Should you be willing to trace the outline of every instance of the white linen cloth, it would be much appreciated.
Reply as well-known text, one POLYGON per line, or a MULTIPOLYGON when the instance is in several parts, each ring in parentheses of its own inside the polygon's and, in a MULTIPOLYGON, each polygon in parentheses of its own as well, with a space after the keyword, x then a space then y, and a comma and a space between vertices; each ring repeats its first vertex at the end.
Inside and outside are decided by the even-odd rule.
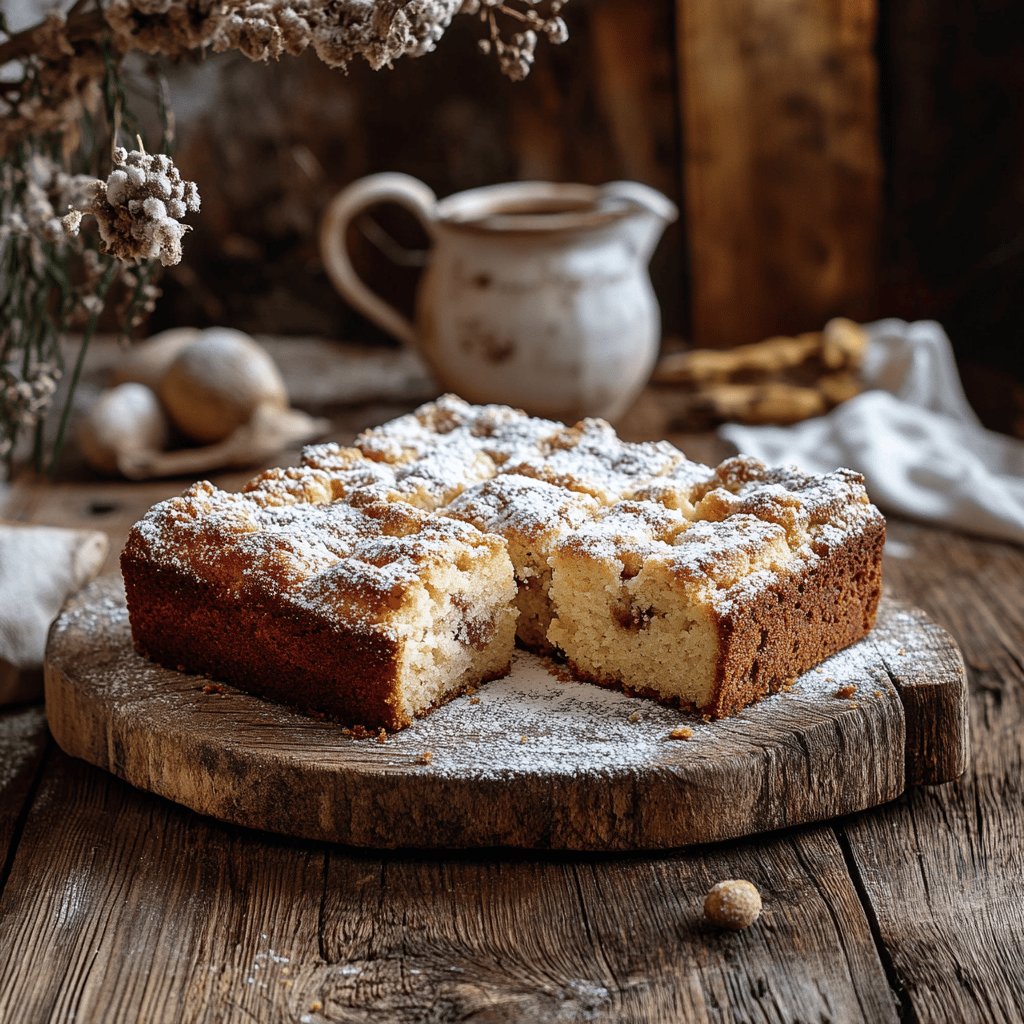
POLYGON ((95 576, 103 564, 108 548, 107 536, 101 532, 36 526, 0 522, 0 704, 38 698, 40 694, 38 671, 42 666, 46 640, 50 625, 66 600, 95 576))
POLYGON ((863 473, 871 499, 884 510, 986 537, 1024 543, 1024 442, 984 429, 965 398, 948 337, 938 322, 889 319, 868 325, 869 341, 863 369, 865 391, 826 414, 788 427, 757 427, 726 423, 719 433, 743 452, 773 464, 794 464, 808 472, 825 473, 841 465, 863 473))

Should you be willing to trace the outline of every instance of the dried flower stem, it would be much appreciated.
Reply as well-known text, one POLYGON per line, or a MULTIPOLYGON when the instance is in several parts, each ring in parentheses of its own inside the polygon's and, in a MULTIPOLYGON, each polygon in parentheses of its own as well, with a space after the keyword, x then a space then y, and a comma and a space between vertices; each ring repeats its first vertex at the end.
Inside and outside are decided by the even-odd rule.
POLYGON ((72 399, 79 382, 88 350, 93 339, 106 296, 117 272, 118 267, 116 262, 111 262, 100 281, 95 293, 101 303, 90 316, 85 328, 83 334, 69 384, 69 394, 62 410, 48 471, 52 477, 62 455, 73 405, 72 399))

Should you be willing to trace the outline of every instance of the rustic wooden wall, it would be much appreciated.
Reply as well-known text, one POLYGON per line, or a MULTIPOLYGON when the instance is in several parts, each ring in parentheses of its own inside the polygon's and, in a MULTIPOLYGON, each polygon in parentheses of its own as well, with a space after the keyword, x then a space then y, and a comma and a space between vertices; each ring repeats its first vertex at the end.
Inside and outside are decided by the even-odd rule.
POLYGON ((1024 19, 1019 5, 983 0, 969 5, 952 0, 890 0, 881 6, 879 50, 882 67, 882 134, 887 176, 881 308, 902 316, 940 319, 952 336, 969 398, 991 426, 1024 436, 1024 130, 1024 19))
POLYGON ((881 217, 881 181, 874 53, 875 7, 873 0, 678 0, 677 30, 682 111, 683 162, 681 167, 688 214, 692 277, 692 337, 698 345, 721 347, 755 341, 769 334, 805 331, 838 314, 865 319, 876 309, 877 238, 881 217))
MULTIPOLYGON (((651 267, 668 335, 715 347, 751 341, 775 332, 813 329, 831 315, 934 317, 947 323, 981 411, 996 425, 1024 433, 1024 397, 1007 378, 1024 379, 1022 278, 1024 262, 1024 22, 1010 4, 923 0, 576 0, 567 8, 572 38, 563 48, 541 47, 534 73, 525 83, 508 83, 476 48, 476 25, 460 18, 436 53, 377 74, 359 64, 346 77, 306 58, 267 68, 224 56, 176 71, 173 84, 181 125, 181 163, 203 185, 204 209, 189 244, 188 266, 172 278, 155 326, 173 322, 228 322, 245 328, 366 338, 380 336, 336 297, 319 265, 314 235, 319 212, 339 187, 372 170, 403 170, 425 179, 439 194, 508 179, 530 177, 593 182, 631 176, 661 189, 683 207, 684 218, 667 233, 651 267)), ((398 268, 381 252, 379 232, 366 222, 354 240, 364 272, 393 299, 409 307, 418 271, 416 260, 398 268)), ((377 219, 404 244, 422 244, 414 226, 393 213, 377 219)))

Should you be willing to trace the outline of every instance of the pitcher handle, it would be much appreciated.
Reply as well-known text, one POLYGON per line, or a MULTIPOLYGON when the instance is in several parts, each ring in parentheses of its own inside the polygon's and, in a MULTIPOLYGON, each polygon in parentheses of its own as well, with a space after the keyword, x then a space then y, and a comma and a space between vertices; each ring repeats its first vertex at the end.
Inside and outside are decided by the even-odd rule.
POLYGON ((374 323, 406 345, 416 348, 416 334, 413 322, 369 289, 354 269, 346 243, 346 231, 350 222, 367 207, 384 202, 393 202, 413 212, 432 240, 434 235, 434 211, 437 196, 426 184, 411 176, 399 173, 379 173, 362 178, 341 191, 329 204, 323 217, 320 233, 320 248, 325 270, 337 290, 350 304, 374 323))

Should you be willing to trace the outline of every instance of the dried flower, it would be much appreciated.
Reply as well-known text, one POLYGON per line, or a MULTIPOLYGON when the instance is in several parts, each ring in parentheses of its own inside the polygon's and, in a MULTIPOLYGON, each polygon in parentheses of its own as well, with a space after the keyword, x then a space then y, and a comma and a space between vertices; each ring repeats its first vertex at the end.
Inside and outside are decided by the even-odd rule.
POLYGON ((141 150, 127 151, 119 146, 114 153, 115 168, 104 183, 97 180, 93 200, 88 211, 96 217, 105 252, 124 262, 158 259, 164 267, 180 263, 182 256, 182 237, 190 228, 180 222, 187 212, 199 211, 200 199, 196 183, 183 180, 170 158, 163 154, 151 155, 141 150))

